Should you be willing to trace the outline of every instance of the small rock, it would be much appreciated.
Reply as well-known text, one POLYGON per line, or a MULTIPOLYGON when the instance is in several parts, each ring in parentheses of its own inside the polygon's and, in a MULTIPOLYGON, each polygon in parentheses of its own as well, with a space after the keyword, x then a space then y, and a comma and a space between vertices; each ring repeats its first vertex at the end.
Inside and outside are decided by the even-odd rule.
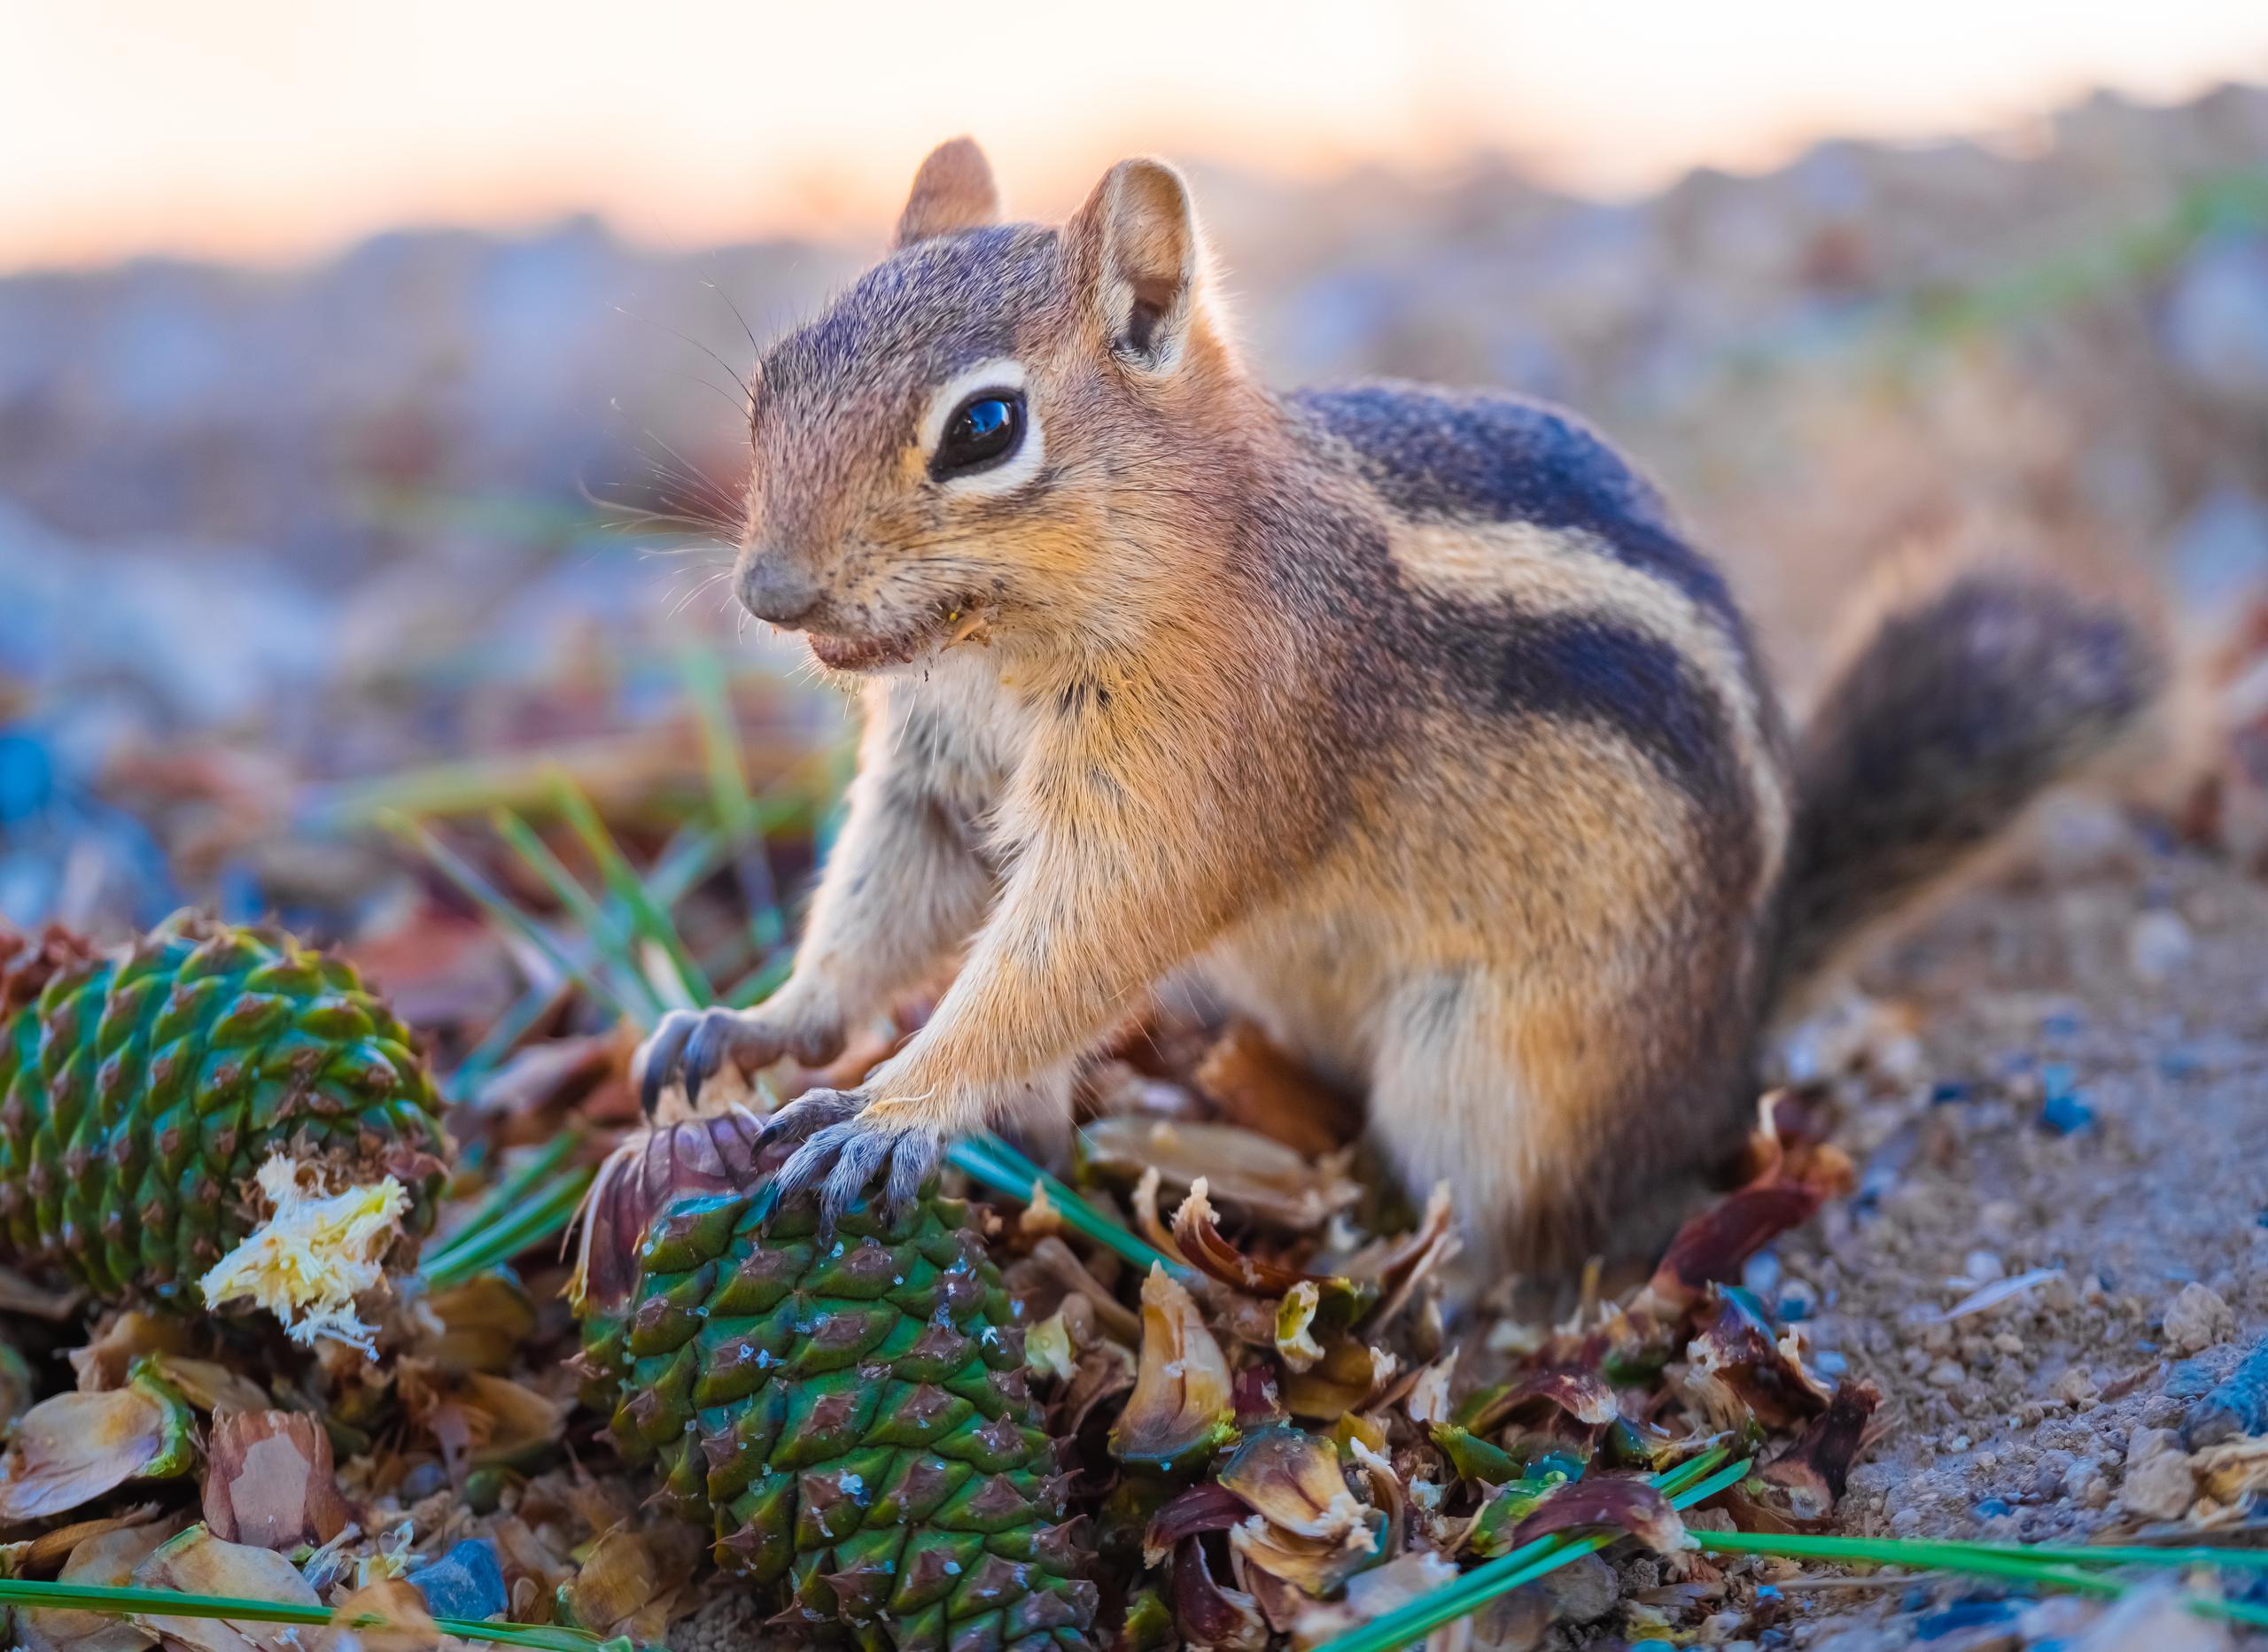
POLYGON ((2176 912, 2159 908, 2145 912, 2132 924, 2128 937, 2129 963, 2134 975, 2146 981, 2159 984, 2171 978, 2186 964, 2194 948, 2190 928, 2176 912))
POLYGON ((2058 1093, 2048 1096, 2041 1105, 2039 1119, 2042 1125, 2054 1134, 2066 1136, 2085 1129, 2093 1125, 2095 1117, 2093 1108, 2076 1093, 2058 1093))
POLYGON ((2130 1652, 2131 1648, 2148 1647, 2155 1652, 2225 1652, 2233 1643, 2225 1626, 2191 1613, 2179 1589, 2168 1581, 2141 1588, 2108 1610, 2085 1636, 2072 1644, 2072 1652, 2130 1652))
POLYGON ((478 1621, 506 1612, 509 1603, 498 1555, 493 1543, 486 1540, 467 1540, 458 1542, 439 1559, 408 1571, 405 1578, 424 1596, 429 1609, 435 1617, 478 1621))
POLYGON ((1967 1377, 1962 1366, 1953 1360, 1946 1359, 1939 1361, 1930 1369, 1925 1378, 1930 1385, 1944 1388, 1958 1386, 1967 1377))
POLYGON ((2194 1497, 2194 1477, 2186 1454, 2171 1429, 2143 1429, 2136 1431, 2128 1452, 2119 1501, 2124 1509, 2140 1518, 2171 1521, 2186 1514, 2194 1497))
POLYGON ((2051 1388, 2051 1393, 2056 1399, 2077 1408, 2093 1404, 2100 1392, 2091 1374, 2084 1368, 2073 1367, 2056 1378, 2051 1388))
POLYGON ((1963 1272, 1969 1279, 1979 1284, 2004 1278, 2007 1270, 2002 1259, 1993 1252, 1979 1249, 1969 1252, 1964 1260, 1963 1272))
POLYGON ((2194 1354, 2225 1339, 2234 1330, 2234 1315, 2221 1296, 2208 1286, 2194 1282, 2185 1285, 2163 1315, 2163 1330, 2169 1341, 2183 1353, 2194 1354))
POLYGON ((2111 1501, 2109 1484, 2099 1465, 2093 1459, 2081 1459, 2074 1463, 2064 1476, 2065 1493, 2083 1508, 2098 1510, 2107 1508, 2111 1501))
POLYGON ((1891 1530, 1895 1532, 1903 1534, 1915 1531, 1922 1524, 1922 1517, 1919 1509, 1909 1507, 1898 1510, 1892 1516, 1891 1522, 1891 1530))
POLYGON ((1596 1555, 1586 1555, 1542 1578, 1541 1586, 1551 1602, 1556 1618, 1581 1625, 1598 1621, 1613 1609, 1619 1597, 1619 1581, 1614 1568, 1596 1555))

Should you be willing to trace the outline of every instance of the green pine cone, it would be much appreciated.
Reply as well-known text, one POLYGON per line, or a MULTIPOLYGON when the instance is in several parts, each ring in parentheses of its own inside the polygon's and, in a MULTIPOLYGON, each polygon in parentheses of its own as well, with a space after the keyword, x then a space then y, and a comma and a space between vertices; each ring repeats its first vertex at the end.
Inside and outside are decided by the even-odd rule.
POLYGON ((16 1263, 50 1268, 105 1299, 197 1301, 196 1281, 249 1233, 261 1215, 253 1176, 272 1153, 321 1166, 334 1186, 369 1184, 392 1174, 410 1193, 407 1243, 430 1229, 442 1177, 439 1103, 405 1028, 341 960, 310 951, 278 931, 226 927, 183 914, 153 931, 120 956, 105 956, 58 929, 33 942, 0 934, 0 1253, 16 1263))
POLYGON ((1022 1330, 965 1204, 930 1194, 894 1226, 861 1209, 823 1244, 807 1201, 787 1206, 764 1224, 750 1119, 727 1113, 660 1130, 616 1160, 586 1226, 582 1287, 588 1400, 608 1414, 625 1457, 656 1469, 668 1505, 713 1532, 716 1561, 786 1597, 781 1625, 841 1625, 867 1652, 970 1652, 1089 1648, 1097 1592, 1082 1578, 1066 1517, 1066 1483, 1021 1369, 1022 1330))

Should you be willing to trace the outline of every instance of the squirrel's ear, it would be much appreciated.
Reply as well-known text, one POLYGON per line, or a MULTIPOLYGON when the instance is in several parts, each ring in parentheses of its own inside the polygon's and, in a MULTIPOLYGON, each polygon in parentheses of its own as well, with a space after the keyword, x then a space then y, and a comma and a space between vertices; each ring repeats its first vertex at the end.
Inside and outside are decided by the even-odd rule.
POLYGON ((1178 361, 1192 329, 1205 260, 1204 244, 1188 187, 1175 168, 1157 160, 1138 159, 1121 162, 1106 175, 1068 229, 1092 291, 1109 350, 1127 364, 1149 371, 1167 371, 1178 361))
POLYGON ((960 136, 935 148, 920 166, 897 226, 895 246, 902 248, 935 237, 983 227, 999 221, 1004 205, 988 160, 973 139, 960 136))

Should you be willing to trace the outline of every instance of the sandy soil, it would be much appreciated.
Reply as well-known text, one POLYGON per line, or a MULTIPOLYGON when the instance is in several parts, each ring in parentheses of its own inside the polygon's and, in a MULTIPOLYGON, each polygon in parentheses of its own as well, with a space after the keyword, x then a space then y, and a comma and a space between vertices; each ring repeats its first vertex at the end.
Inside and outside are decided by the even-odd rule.
MULTIPOLYGON (((2179 1426, 2194 1401, 2268 1327, 2268 1160, 2262 1136, 2268 1066, 2268 889, 2219 864, 2078 810, 2064 814, 2033 874, 1965 898, 1863 979, 1872 1002, 1856 1030, 1869 1070, 1838 1082, 1843 1136, 1862 1169, 1860 1193, 1760 1260, 1749 1279, 1772 1297, 1807 1306, 1815 1347, 1881 1384, 1887 1432, 1854 1474, 1840 1517, 1846 1531, 2038 1540, 2147 1527, 2151 1494, 2126 1478, 2138 1433, 2179 1426), (1996 1306, 1948 1318, 1980 1289, 2027 1276, 2036 1279, 1996 1306)), ((1761 1642, 1860 1651, 1887 1645, 2023 1646, 2085 1632, 2069 1605, 2028 1615, 1970 1584, 1790 1589, 1790 1617, 1761 1642)), ((2097 1628, 2125 1645, 2144 1633, 2130 1625, 2097 1628)))

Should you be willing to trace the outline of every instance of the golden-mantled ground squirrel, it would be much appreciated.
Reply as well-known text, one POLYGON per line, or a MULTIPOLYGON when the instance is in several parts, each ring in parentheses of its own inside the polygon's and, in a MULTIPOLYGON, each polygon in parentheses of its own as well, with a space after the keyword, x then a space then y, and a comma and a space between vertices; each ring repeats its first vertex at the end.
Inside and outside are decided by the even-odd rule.
POLYGON ((948 1138, 1035 1107, 1066 1109, 1075 1065, 1163 981, 1193 978, 1327 1076, 1366 1092, 1373 1136, 1416 1190, 1446 1179, 1484 1259, 1564 1264, 1670 1174, 1720 1165, 1751 1113, 1759 1028, 1842 941, 1993 837, 2042 787, 2109 747, 2151 703, 2163 671, 2150 633, 2111 600, 2012 567, 1961 571, 1882 609, 1793 740, 1727 583, 1620 456, 1572 415, 1517 397, 1379 384, 1279 395, 1249 376, 1229 331, 1184 180, 1154 160, 1121 163, 1062 228, 1003 222, 992 173, 974 143, 952 141, 921 166, 889 256, 765 356, 754 384, 753 474, 737 577, 744 603, 858 686, 866 718, 860 768, 788 984, 756 1011, 672 1015, 641 1055, 648 1102, 673 1077, 693 1092, 722 1065, 830 1059, 855 1021, 958 955, 960 966, 928 1022, 856 1091, 813 1091, 774 1115, 772 1131, 808 1137, 781 1177, 838 1211, 869 1190, 909 1198, 948 1138))

